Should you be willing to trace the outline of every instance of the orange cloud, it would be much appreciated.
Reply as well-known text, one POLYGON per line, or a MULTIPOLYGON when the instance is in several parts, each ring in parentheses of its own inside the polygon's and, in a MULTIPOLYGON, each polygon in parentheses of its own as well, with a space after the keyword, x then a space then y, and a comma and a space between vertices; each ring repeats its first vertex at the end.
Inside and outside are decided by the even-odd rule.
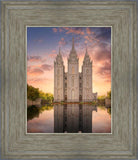
POLYGON ((44 71, 39 68, 35 68, 33 69, 26 74, 29 76, 39 76, 45 73, 44 72, 44 71))
POLYGON ((89 41, 85 40, 85 44, 89 43, 87 42, 89 41))
POLYGON ((57 52, 55 51, 57 50, 52 50, 53 53, 57 52))
POLYGON ((39 83, 43 84, 41 83, 46 83, 46 81, 50 80, 47 78, 42 78, 44 77, 40 78, 41 77, 37 78, 39 77, 34 77, 32 78, 28 78, 28 83, 31 84, 41 84, 39 83))
POLYGON ((40 62, 42 60, 41 56, 27 56, 27 61, 30 62, 40 62))
POLYGON ((86 33, 89 35, 94 34, 92 35, 96 34, 90 30, 92 29, 88 27, 87 29, 86 27, 86 33))
POLYGON ((91 43, 93 43, 97 40, 91 35, 86 35, 88 36, 84 36, 85 40, 86 40, 91 43))
POLYGON ((64 27, 65 31, 66 29, 66 34, 70 34, 71 33, 79 35, 84 35, 85 34, 83 30, 80 28, 76 28, 68 27, 64 27))
POLYGON ((59 40, 59 45, 63 45, 63 46, 67 44, 67 43, 64 38, 61 38, 60 42, 59 40))
POLYGON ((50 72, 52 73, 52 77, 50 78, 49 79, 50 75, 50 74, 48 70, 47 73, 43 74, 43 77, 39 77, 39 78, 36 77, 32 78, 28 78, 31 76, 28 76, 27 82, 28 84, 40 89, 41 90, 47 93, 53 93, 54 91, 54 74, 53 70, 51 71, 50 72))
POLYGON ((86 32, 89 36, 91 33, 91 29, 90 28, 86 28, 86 32))
POLYGON ((54 58, 58 55, 55 53, 51 54, 48 55, 52 58, 54 58))
POLYGON ((48 59, 46 57, 36 56, 27 56, 27 63, 32 64, 36 63, 35 64, 41 63, 46 61, 48 59))
POLYGON ((52 70, 53 68, 51 65, 47 64, 43 64, 41 67, 43 70, 48 71, 52 70))
POLYGON ((57 33, 55 32, 57 32, 57 28, 53 28, 53 32, 57 33))
POLYGON ((63 30, 64 29, 59 27, 58 30, 59 28, 59 32, 62 32, 63 30))

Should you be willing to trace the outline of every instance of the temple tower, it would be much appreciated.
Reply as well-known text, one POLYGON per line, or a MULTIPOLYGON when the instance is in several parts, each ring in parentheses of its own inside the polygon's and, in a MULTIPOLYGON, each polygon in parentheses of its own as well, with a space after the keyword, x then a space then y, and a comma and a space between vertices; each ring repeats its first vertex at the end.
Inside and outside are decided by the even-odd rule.
POLYGON ((68 102, 72 102, 79 101, 79 59, 78 59, 76 51, 74 45, 74 37, 72 40, 72 48, 69 55, 68 62, 68 66, 67 81, 67 100, 68 102))
POLYGON ((59 52, 57 56, 55 61, 54 62, 54 101, 64 101, 64 66, 62 57, 61 52, 59 47, 59 52))
POLYGON ((91 61, 87 51, 87 47, 86 50, 85 56, 83 61, 82 72, 82 83, 83 83, 82 87, 83 85, 82 90, 82 100, 85 101, 91 101, 93 97, 92 92, 93 94, 92 87, 92 61, 91 61))

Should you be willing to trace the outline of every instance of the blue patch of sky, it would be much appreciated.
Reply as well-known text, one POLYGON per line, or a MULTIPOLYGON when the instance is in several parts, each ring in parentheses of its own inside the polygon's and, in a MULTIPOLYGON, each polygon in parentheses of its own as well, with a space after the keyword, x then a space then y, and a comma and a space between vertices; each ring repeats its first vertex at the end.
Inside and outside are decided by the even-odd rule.
MULTIPOLYGON (((40 55, 48 54, 52 53, 52 50, 54 50, 58 51, 59 44, 59 40, 60 42, 61 38, 64 38, 66 43, 64 47, 69 48, 71 48, 71 43, 73 35, 74 36, 78 42, 78 45, 83 44, 85 40, 83 36, 79 35, 75 35, 74 33, 66 34, 65 32, 67 31, 63 30, 62 32, 56 31, 58 32, 54 32, 53 29, 54 28, 58 29, 58 27, 27 27, 27 54, 30 55, 40 55), (80 36, 80 40, 79 38, 80 36)), ((110 43, 111 41, 111 27, 90 27, 91 31, 95 33, 95 37, 98 39, 107 43, 110 43)), ((80 30, 81 29, 86 35, 86 27, 72 27, 76 30, 80 30)), ((76 47, 77 49, 77 46, 76 47)))
POLYGON ((28 55, 32 55, 45 54, 46 51, 47 53, 51 52, 51 49, 56 49, 53 47, 58 46, 58 42, 61 38, 63 36, 61 32, 60 34, 58 33, 54 33, 51 27, 28 27, 27 30, 27 51, 28 55))

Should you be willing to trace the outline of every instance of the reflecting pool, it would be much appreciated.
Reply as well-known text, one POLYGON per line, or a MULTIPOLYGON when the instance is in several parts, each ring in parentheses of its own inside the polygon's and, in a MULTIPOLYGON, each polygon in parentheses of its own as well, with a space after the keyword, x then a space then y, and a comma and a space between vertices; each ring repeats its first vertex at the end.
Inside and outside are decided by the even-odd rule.
POLYGON ((29 106, 27 109, 27 132, 30 133, 111 133, 111 107, 99 106, 95 106, 84 104, 83 105, 77 104, 71 104, 61 105, 57 104, 59 105, 49 106, 29 106))

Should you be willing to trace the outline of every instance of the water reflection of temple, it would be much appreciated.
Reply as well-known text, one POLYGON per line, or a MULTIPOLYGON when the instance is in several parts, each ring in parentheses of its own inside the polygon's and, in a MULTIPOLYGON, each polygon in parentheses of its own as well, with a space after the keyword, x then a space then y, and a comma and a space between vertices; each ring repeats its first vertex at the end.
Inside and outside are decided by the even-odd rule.
POLYGON ((97 112, 97 107, 95 106, 86 105, 72 104, 69 104, 65 105, 54 105, 54 132, 57 133, 62 133, 66 132, 71 133, 75 133, 79 132, 86 133, 92 133, 92 112, 95 111, 97 112))

